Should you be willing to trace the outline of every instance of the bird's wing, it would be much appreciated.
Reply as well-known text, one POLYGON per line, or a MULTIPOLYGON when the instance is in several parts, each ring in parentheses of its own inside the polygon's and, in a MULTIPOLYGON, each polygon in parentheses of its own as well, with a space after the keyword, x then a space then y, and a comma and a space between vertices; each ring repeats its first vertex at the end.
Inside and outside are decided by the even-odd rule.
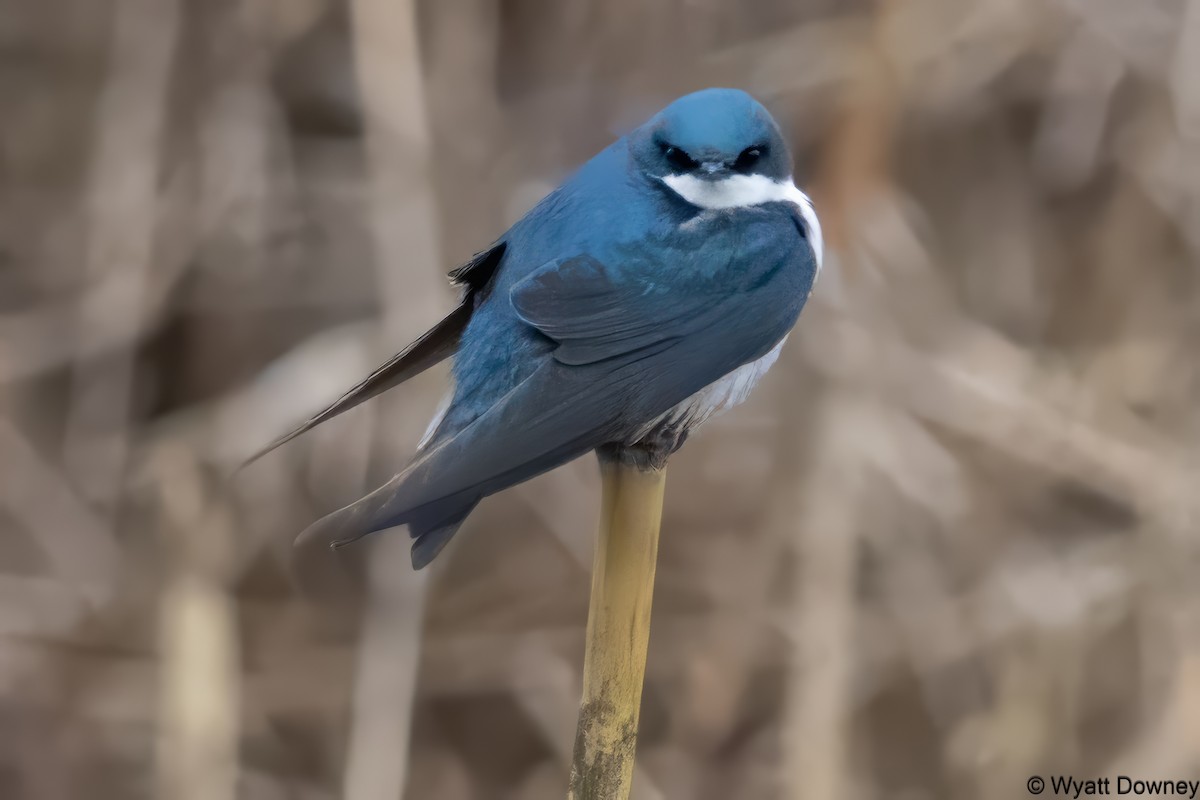
POLYGON ((445 359, 457 351, 461 337, 475 309, 479 294, 485 293, 507 246, 502 242, 476 255, 466 264, 450 273, 451 282, 464 287, 463 298, 454 310, 403 350, 370 373, 366 378, 346 392, 334 402, 297 427, 257 451, 239 466, 239 470, 322 423, 404 382, 445 359))
POLYGON ((403 472, 366 497, 324 519, 304 536, 307 540, 344 541, 398 524, 451 518, 480 498, 525 480, 621 436, 632 426, 648 422, 730 371, 769 352, 794 324, 812 283, 816 262, 789 215, 753 217, 730 238, 711 233, 712 248, 691 248, 685 261, 657 246, 630 253, 626 268, 613 267, 586 256, 548 263, 514 285, 509 296, 520 318, 559 344, 552 356, 472 423, 423 454, 403 472), (650 269, 627 269, 635 261, 650 269))
POLYGON ((671 284, 659 285, 649 275, 638 273, 630 274, 585 255, 549 263, 531 273, 512 287, 510 299, 516 313, 522 320, 558 343, 553 356, 560 363, 578 366, 624 355, 665 340, 685 335, 704 323, 703 311, 724 298, 707 289, 694 294, 673 293, 671 284))
POLYGON ((621 357, 658 343, 688 337, 701 342, 707 329, 718 334, 737 326, 735 306, 742 305, 750 321, 775 307, 798 314, 815 277, 814 249, 807 245, 803 221, 789 203, 740 210, 741 217, 736 223, 717 217, 706 226, 698 224, 669 243, 655 242, 624 248, 621 260, 606 264, 584 255, 544 265, 518 282, 511 291, 511 302, 519 317, 559 344, 553 358, 566 365, 582 365, 621 357), (780 289, 790 282, 795 294, 761 291, 769 283, 780 289))

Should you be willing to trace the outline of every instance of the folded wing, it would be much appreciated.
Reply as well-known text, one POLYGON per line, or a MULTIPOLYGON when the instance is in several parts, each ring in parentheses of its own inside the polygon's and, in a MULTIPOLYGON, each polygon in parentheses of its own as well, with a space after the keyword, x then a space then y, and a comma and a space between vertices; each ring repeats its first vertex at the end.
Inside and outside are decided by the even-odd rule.
POLYGON ((687 259, 677 260, 679 253, 654 246, 630 253, 630 261, 614 267, 586 255, 548 263, 514 285, 509 298, 518 317, 559 344, 535 371, 471 424, 423 454, 409 468, 365 498, 322 519, 302 535, 300 542, 334 544, 400 524, 409 524, 414 537, 414 566, 426 564, 481 498, 553 468, 603 444, 616 441, 734 369, 770 351, 794 324, 812 282, 816 264, 788 215, 767 215, 729 237, 709 236, 711 247, 687 249, 687 259), (430 548, 428 536, 436 535, 437 548, 430 548))

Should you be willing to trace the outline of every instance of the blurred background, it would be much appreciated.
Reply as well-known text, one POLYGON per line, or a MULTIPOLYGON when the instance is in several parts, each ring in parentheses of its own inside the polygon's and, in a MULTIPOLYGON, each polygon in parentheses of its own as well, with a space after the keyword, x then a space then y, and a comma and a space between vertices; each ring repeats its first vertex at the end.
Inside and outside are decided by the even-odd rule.
POLYGON ((379 484, 404 465, 446 385, 445 365, 293 443, 227 481, 237 461, 332 399, 451 308, 455 297, 443 274, 489 243, 580 163, 678 94, 715 84, 749 89, 780 119, 827 232, 826 270, 779 363, 747 404, 709 424, 672 461, 634 792, 637 799, 990 800, 1025 797, 1030 774, 1200 778, 1200 610, 1196 451, 1200 416, 1200 2, 1179 0, 808 0, 578 0, 0 0, 0 797, 17 799, 552 798, 564 796, 578 699, 599 476, 590 457, 487 501, 430 571, 412 574, 403 531, 362 545, 355 579, 315 597, 297 592, 289 560, 292 538, 312 520, 379 484))

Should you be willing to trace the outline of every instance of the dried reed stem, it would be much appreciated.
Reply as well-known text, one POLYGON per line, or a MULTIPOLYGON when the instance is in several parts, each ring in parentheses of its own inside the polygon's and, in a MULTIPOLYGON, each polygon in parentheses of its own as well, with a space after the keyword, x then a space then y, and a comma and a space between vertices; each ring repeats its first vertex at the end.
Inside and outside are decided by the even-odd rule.
POLYGON ((227 516, 214 509, 203 488, 201 475, 186 450, 170 451, 161 457, 162 495, 173 565, 159 608, 159 634, 161 665, 159 692, 158 797, 174 800, 234 800, 237 792, 239 731, 241 695, 236 606, 227 586, 234 547, 233 534, 227 516))
MULTIPOLYGON (((415 298, 423 298, 428 314, 438 307, 434 299, 447 290, 438 274, 437 215, 433 204, 429 168, 431 148, 415 3, 390 0, 355 0, 351 5, 357 77, 367 115, 366 148, 370 165, 371 213, 378 291, 382 301, 384 332, 390 342, 405 342, 429 322, 410 312, 415 298)), ((343 787, 346 800, 401 797, 408 782, 410 738, 420 652, 427 575, 410 570, 406 537, 393 535, 371 544, 368 599, 354 687, 353 712, 343 787)), ((407 414, 390 425, 377 427, 373 443, 387 450, 397 447, 392 437, 414 418, 407 414)))
POLYGON ((643 470, 612 460, 601 460, 603 490, 601 516, 596 545, 586 639, 583 692, 576 735, 569 795, 570 800, 623 800, 629 797, 632 780, 640 705, 648 644, 653 590, 666 470, 643 470))

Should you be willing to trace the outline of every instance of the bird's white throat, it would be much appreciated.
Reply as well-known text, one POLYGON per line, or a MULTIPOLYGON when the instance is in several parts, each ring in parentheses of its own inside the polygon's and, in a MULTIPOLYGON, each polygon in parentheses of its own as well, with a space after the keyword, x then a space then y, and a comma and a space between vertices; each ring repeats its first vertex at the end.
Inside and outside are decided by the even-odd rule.
POLYGON ((777 182, 764 175, 735 175, 716 181, 709 181, 685 174, 673 174, 662 177, 663 182, 684 200, 698 207, 710 210, 722 210, 752 206, 773 202, 791 202, 797 207, 805 224, 807 235, 814 252, 818 274, 821 267, 823 255, 823 241, 821 227, 810 198, 795 186, 791 178, 777 182))

